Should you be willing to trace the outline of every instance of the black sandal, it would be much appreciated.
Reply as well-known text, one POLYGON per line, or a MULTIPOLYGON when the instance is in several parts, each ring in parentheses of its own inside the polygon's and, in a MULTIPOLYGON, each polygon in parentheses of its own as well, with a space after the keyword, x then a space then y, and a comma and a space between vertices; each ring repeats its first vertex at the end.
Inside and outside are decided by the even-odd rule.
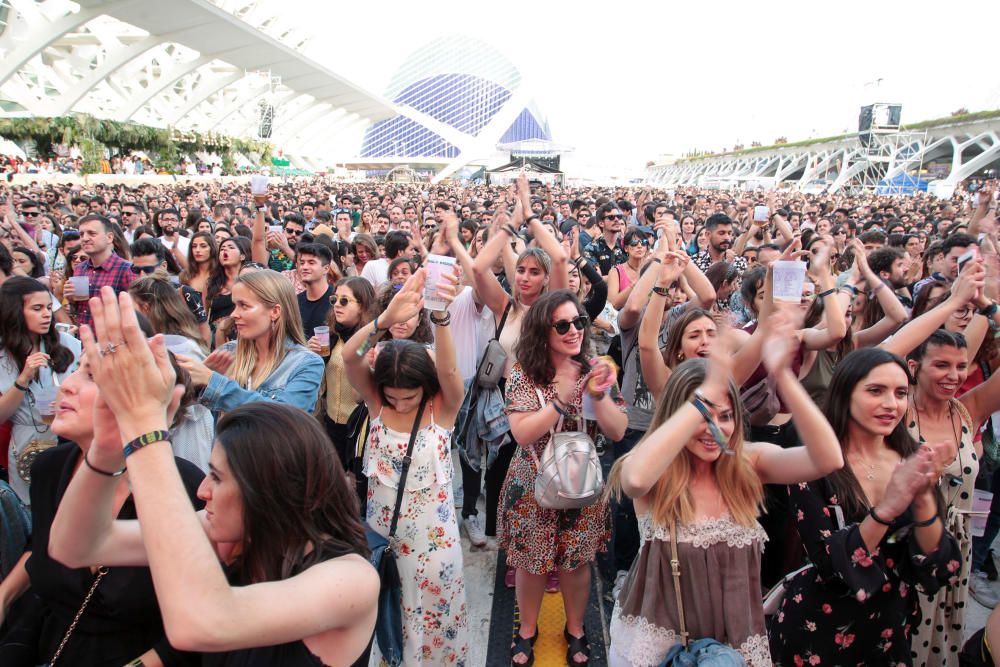
POLYGON ((566 657, 567 665, 573 666, 576 665, 589 665, 591 647, 585 631, 583 637, 575 637, 568 632, 568 628, 564 628, 564 637, 568 645, 566 657), (586 655, 586 660, 579 662, 573 660, 578 653, 586 655))
POLYGON ((533 648, 538 636, 537 627, 534 636, 527 638, 520 636, 519 630, 516 636, 516 641, 512 643, 511 650, 511 663, 512 667, 531 667, 534 662, 533 648), (522 654, 528 657, 526 661, 522 663, 514 662, 514 656, 522 654))

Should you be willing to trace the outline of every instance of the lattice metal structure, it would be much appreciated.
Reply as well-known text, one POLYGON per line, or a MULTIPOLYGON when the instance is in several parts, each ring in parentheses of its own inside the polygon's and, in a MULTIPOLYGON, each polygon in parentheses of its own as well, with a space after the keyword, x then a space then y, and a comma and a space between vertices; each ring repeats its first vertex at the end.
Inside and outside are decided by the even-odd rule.
POLYGON ((279 3, 250 0, 76 0, 1 0, 0 5, 0 115, 53 116, 76 112, 148 125, 250 137, 270 128, 272 141, 298 166, 317 169, 355 153, 358 139, 366 126, 396 114, 396 108, 382 97, 362 89, 331 70, 300 55, 305 36, 282 16, 279 3), (255 73, 268 72, 266 80, 255 73))
POLYGON ((435 161, 443 166, 435 180, 440 180, 473 161, 492 157, 499 144, 533 139, 551 141, 551 134, 547 121, 534 102, 519 70, 497 50, 481 41, 466 36, 449 36, 434 40, 410 55, 393 77, 384 95, 396 104, 400 112, 398 116, 377 123, 367 130, 359 159, 423 163, 435 161))
MULTIPOLYGON (((863 173, 872 166, 871 151, 859 142, 856 134, 833 140, 804 145, 784 147, 778 146, 754 151, 713 156, 648 167, 646 174, 647 183, 668 187, 719 183, 728 187, 750 182, 768 181, 769 186, 785 184, 801 189, 813 187, 832 191, 864 185, 863 173)), ((888 156, 872 178, 889 181, 903 174, 911 174, 932 163, 944 163, 947 173, 934 185, 937 195, 948 196, 959 183, 984 169, 1000 165, 1000 117, 953 121, 945 120, 916 132, 901 132, 876 150, 888 156)))

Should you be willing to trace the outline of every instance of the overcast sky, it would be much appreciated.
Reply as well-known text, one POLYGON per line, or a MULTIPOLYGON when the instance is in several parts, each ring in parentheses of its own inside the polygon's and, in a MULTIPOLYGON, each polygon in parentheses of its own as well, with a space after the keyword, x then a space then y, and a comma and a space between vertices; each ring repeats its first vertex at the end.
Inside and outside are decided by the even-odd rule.
POLYGON ((1000 3, 982 0, 926 3, 826 2, 660 2, 621 0, 600 3, 535 0, 494 3, 447 0, 318 3, 311 0, 282 0, 282 6, 318 31, 311 55, 360 85, 381 94, 396 68, 416 49, 441 35, 464 34, 482 39, 499 49, 519 67, 550 123, 555 141, 575 147, 574 163, 636 169, 664 154, 680 155, 692 149, 720 149, 757 140, 768 144, 781 135, 793 140, 856 130, 859 106, 868 101, 902 102, 904 123, 946 115, 962 106, 974 110, 1000 108, 1000 72, 997 45, 1000 3), (881 89, 871 83, 882 78, 881 89))

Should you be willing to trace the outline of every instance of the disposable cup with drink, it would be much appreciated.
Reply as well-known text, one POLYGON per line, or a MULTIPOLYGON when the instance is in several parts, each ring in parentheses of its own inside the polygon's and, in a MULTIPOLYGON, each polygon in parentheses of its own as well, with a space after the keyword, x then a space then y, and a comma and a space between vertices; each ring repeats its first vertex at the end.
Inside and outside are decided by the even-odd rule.
POLYGON ((45 424, 51 424, 55 418, 56 406, 55 402, 58 394, 58 387, 51 385, 32 390, 35 406, 42 419, 45 424))
POLYGON ((314 328, 314 335, 317 339, 320 345, 320 352, 321 356, 330 356, 330 328, 327 326, 318 326, 314 328))
POLYGON ((88 300, 90 296, 89 292, 90 286, 89 276, 83 275, 85 276, 71 276, 69 280, 73 288, 75 301, 84 301, 88 300))

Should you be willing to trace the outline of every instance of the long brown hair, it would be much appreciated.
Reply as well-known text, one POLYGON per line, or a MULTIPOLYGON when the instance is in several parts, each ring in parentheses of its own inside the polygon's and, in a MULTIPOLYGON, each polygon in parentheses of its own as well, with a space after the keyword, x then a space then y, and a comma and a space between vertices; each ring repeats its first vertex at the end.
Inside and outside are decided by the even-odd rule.
POLYGON ((202 338, 197 321, 176 288, 167 279, 154 275, 138 277, 129 287, 129 293, 136 301, 144 306, 146 310, 145 314, 156 333, 178 335, 191 339, 199 345, 206 355, 208 350, 202 338))
MULTIPOLYGON (((565 303, 572 302, 580 316, 586 314, 576 296, 569 289, 561 289, 542 294, 530 307, 523 319, 520 336, 515 346, 514 353, 523 370, 532 383, 542 386, 550 384, 553 380, 555 371, 549 357, 549 336, 552 329, 552 317, 555 310, 565 303)), ((590 327, 586 326, 582 332, 583 336, 580 353, 572 358, 580 365, 581 373, 587 373, 589 369, 589 360, 587 351, 590 347, 590 327)))
POLYGON ((318 422, 302 410, 278 403, 256 401, 228 412, 218 422, 216 433, 217 445, 222 447, 241 495, 243 520, 242 550, 236 565, 239 581, 244 584, 286 579, 321 561, 349 554, 367 556, 368 550, 356 493, 349 485, 338 455, 318 422))
MULTIPOLYGON (((734 521, 742 525, 750 526, 756 522, 763 498, 763 486, 759 477, 744 453, 743 410, 737 386, 730 380, 728 393, 733 410, 734 430, 727 444, 734 454, 720 456, 712 465, 720 492, 734 521)), ((658 525, 669 527, 672 523, 689 524, 695 520, 694 504, 691 490, 693 454, 685 447, 675 458, 647 494, 653 520, 658 525)), ((649 428, 635 448, 642 447, 646 438, 665 422, 693 396, 695 390, 705 381, 707 363, 701 358, 685 361, 677 366, 666 384, 649 428)), ((607 494, 618 498, 621 494, 621 466, 630 454, 626 454, 613 465, 608 482, 607 494)))
POLYGON ((684 360, 679 358, 681 351, 684 333, 690 324, 698 319, 707 318, 714 323, 711 313, 703 309, 688 307, 670 327, 665 347, 661 350, 664 361, 668 367, 672 369, 684 360))
POLYGON ((190 241, 187 260, 188 260, 187 268, 180 273, 180 281, 184 284, 189 284, 192 279, 200 273, 200 269, 194 259, 192 246, 195 240, 200 239, 204 240, 207 244, 209 248, 209 257, 204 270, 206 274, 210 277, 215 274, 218 261, 218 252, 215 241, 214 234, 206 232, 197 232, 192 236, 190 241))

